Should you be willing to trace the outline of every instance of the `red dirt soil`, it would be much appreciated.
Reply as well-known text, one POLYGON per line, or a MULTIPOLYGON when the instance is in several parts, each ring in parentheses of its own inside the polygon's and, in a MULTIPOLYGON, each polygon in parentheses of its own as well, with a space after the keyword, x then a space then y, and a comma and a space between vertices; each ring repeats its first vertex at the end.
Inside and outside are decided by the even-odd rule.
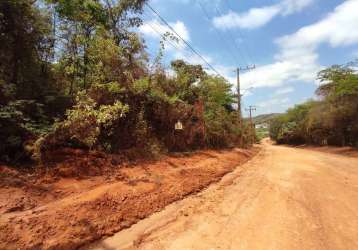
POLYGON ((122 159, 118 156, 109 156, 94 152, 90 153, 79 150, 71 150, 55 153, 51 167, 36 173, 31 172, 25 173, 16 171, 5 166, 0 166, 0 249, 75 249, 106 236, 110 236, 117 232, 162 209, 167 205, 188 195, 200 191, 251 158, 258 152, 260 148, 256 147, 248 150, 239 149, 216 151, 211 150, 201 151, 187 155, 183 154, 167 156, 156 162, 142 162, 135 164, 124 164, 122 159))
POLYGON ((319 147, 317 146, 300 146, 302 147, 297 147, 299 148, 308 149, 326 153, 336 154, 351 157, 358 157, 358 148, 346 147, 342 147, 324 146, 319 147))

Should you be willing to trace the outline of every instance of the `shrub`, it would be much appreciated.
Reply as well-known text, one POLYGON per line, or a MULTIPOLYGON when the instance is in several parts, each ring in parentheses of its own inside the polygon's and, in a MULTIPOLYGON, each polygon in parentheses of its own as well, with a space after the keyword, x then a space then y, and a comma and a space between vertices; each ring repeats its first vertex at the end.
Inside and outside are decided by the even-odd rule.
POLYGON ((36 142, 34 152, 34 157, 41 161, 43 160, 42 154, 55 147, 70 145, 80 147, 84 147, 90 149, 99 146, 100 136, 110 135, 113 131, 112 125, 118 120, 123 118, 130 108, 119 101, 116 101, 112 104, 104 105, 100 105, 83 91, 79 93, 75 106, 71 109, 67 111, 65 120, 54 125, 54 130, 36 142))
POLYGON ((0 138, 1 142, 0 147, 0 160, 1 160, 7 163, 15 163, 27 159, 28 155, 26 147, 27 141, 32 140, 38 136, 48 133, 51 127, 49 119, 44 114, 43 105, 33 100, 18 100, 16 101, 12 101, 5 105, 0 105, 0 138))

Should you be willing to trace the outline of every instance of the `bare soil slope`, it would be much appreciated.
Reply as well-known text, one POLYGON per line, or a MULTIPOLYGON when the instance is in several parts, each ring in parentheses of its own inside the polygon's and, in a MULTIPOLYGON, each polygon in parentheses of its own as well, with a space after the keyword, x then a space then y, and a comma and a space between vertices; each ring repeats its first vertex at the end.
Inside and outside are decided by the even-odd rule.
MULTIPOLYGON (((26 175, 0 165, 0 249, 74 249, 124 229, 155 212, 161 210, 167 205, 188 195, 199 191, 206 187, 251 158, 259 149, 255 148, 250 150, 201 151, 190 155, 176 155, 166 157, 158 162, 140 163, 133 165, 117 165, 122 160, 95 153, 86 153, 79 151, 58 152, 54 157, 59 163, 54 163, 50 170, 41 173, 30 173, 26 175)), ((244 169, 238 168, 238 173, 244 169)))
POLYGON ((358 248, 358 159, 351 156, 340 155, 313 150, 271 145, 266 142, 263 149, 258 156, 242 167, 248 169, 243 174, 239 169, 227 175, 217 184, 213 185, 205 191, 170 205, 164 210, 109 238, 89 247, 89 249, 151 249, 155 250, 168 249, 204 250, 211 249, 248 249, 252 250, 273 249, 332 249, 353 250, 358 248))

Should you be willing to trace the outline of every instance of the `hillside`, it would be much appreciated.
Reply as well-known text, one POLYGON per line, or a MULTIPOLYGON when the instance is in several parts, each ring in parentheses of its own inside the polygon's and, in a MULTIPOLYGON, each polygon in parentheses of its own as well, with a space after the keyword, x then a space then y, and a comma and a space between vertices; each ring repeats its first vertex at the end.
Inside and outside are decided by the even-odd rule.
POLYGON ((256 124, 268 123, 273 119, 278 116, 282 114, 278 113, 272 113, 270 114, 265 114, 259 115, 253 118, 253 122, 256 124))

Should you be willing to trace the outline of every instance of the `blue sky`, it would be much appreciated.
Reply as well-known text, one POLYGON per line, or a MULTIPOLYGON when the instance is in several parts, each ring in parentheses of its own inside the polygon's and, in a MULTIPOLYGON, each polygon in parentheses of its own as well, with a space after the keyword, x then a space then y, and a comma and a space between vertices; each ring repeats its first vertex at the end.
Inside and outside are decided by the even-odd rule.
MULTIPOLYGON (((333 64, 342 64, 358 58, 358 0, 348 0, 344 1, 332 0, 240 0, 152 0, 148 3, 161 14, 181 36, 192 44, 195 49, 222 75, 234 84, 236 80, 235 68, 255 64, 258 68, 249 72, 243 72, 241 76, 242 88, 251 90, 245 92, 243 100, 244 106, 253 105, 257 106, 257 114, 285 111, 289 107, 313 97, 318 83, 315 79, 318 71, 333 64)), ((143 17, 144 23, 139 30, 146 42, 149 54, 154 57, 158 51, 160 36, 168 30, 146 6, 143 17)), ((168 65, 171 60, 181 58, 191 63, 207 65, 198 57, 194 55, 182 42, 174 43, 175 47, 171 43, 166 43, 164 63, 168 65)), ((213 73, 210 69, 206 69, 209 73, 213 73)))

